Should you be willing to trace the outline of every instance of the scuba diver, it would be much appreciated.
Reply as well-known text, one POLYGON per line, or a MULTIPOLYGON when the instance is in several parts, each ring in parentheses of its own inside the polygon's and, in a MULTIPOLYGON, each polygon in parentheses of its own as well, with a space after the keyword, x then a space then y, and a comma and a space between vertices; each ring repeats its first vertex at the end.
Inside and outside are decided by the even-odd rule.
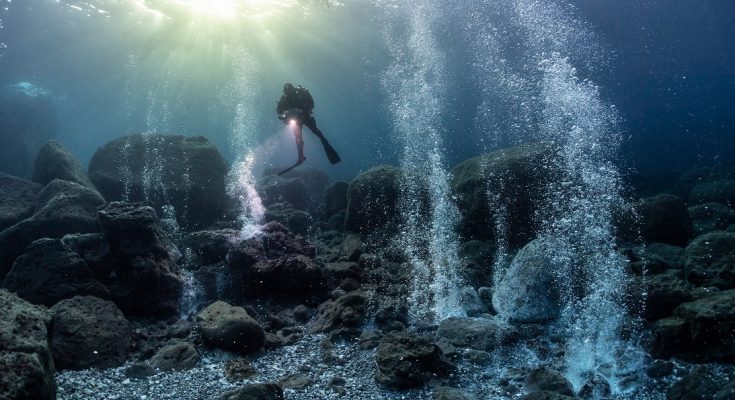
POLYGON ((294 165, 279 173, 280 176, 301 164, 305 161, 303 149, 304 143, 302 135, 302 128, 304 124, 320 139, 326 154, 331 164, 335 164, 340 162, 340 157, 324 136, 322 132, 317 128, 315 118, 311 115, 314 106, 314 102, 312 97, 307 89, 300 86, 295 87, 290 83, 285 83, 283 89, 283 93, 277 105, 277 113, 279 118, 293 130, 297 147, 298 155, 298 160, 294 165))

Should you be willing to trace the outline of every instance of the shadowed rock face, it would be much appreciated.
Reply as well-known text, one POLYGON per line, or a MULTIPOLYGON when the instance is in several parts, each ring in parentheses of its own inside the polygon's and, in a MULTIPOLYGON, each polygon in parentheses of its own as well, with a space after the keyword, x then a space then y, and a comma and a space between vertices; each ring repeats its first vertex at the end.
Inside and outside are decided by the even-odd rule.
POLYGON ((241 307, 236 307, 221 301, 217 301, 200 312, 196 318, 196 327, 202 336, 203 340, 209 344, 227 350, 245 354, 259 350, 264 345, 265 333, 262 327, 241 307))
POLYGON ((97 150, 89 163, 89 177, 108 201, 147 201, 154 205, 159 212, 163 206, 170 205, 174 207, 177 221, 188 230, 203 229, 209 226, 222 216, 227 207, 226 178, 229 167, 227 163, 214 146, 203 136, 187 137, 178 135, 140 134, 116 139, 97 150))
POLYGON ((438 346, 414 334, 408 333, 390 333, 382 338, 379 343, 376 358, 378 370, 376 377, 378 382, 392 389, 406 389, 419 386, 448 375, 453 370, 453 366, 445 360, 442 352, 438 346))
POLYGON ((345 228, 350 231, 368 233, 395 224, 400 216, 400 211, 398 207, 400 189, 401 171, 397 168, 385 165, 381 165, 373 168, 357 176, 349 185, 347 192, 347 211, 345 221, 345 228))
POLYGON ((94 189, 94 186, 89 179, 80 162, 65 148, 58 142, 52 140, 47 142, 40 149, 36 157, 33 169, 33 181, 45 185, 55 179, 59 179, 76 183, 94 189))
POLYGON ((39 184, 9 175, 0 173, 0 232, 9 227, 29 217, 33 214, 38 196, 43 187, 39 184))

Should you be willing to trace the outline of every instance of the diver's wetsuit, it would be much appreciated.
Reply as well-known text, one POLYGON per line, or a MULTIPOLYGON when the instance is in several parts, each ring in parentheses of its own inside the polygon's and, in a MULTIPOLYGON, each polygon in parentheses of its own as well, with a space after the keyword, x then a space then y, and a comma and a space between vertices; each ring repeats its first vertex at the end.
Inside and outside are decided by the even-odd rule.
MULTIPOLYGON (((290 110, 297 110, 299 113, 299 122, 307 126, 324 144, 326 141, 324 135, 317 127, 315 119, 311 114, 313 107, 313 99, 307 90, 299 86, 295 88, 292 84, 284 84, 284 91, 277 105, 277 113, 286 125, 288 122, 282 117, 284 113, 290 110)), ((304 160, 303 151, 303 141, 301 127, 301 125, 294 131, 300 163, 304 160)))

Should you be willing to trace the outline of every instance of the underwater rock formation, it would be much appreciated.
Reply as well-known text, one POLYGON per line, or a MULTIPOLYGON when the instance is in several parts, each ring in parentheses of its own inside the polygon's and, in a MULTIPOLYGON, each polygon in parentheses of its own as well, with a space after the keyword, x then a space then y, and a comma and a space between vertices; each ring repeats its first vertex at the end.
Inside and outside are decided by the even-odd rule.
POLYGON ((210 345, 234 352, 245 354, 254 352, 263 347, 265 336, 263 328, 241 307, 232 306, 222 301, 217 301, 200 312, 196 317, 196 329, 202 335, 202 339, 210 345))
POLYGON ((295 300, 301 300, 318 293, 323 292, 324 286, 321 273, 314 260, 315 248, 299 236, 295 236, 284 226, 276 222, 270 222, 262 227, 261 234, 257 236, 239 243, 232 247, 227 256, 227 261, 231 269, 233 286, 237 293, 246 298, 261 296, 295 300))
POLYGON ((258 383, 246 385, 238 389, 226 392, 216 400, 284 400, 283 389, 280 385, 274 383, 258 383))
POLYGON ((262 180, 259 185, 264 206, 270 207, 273 204, 286 202, 298 210, 307 210, 312 206, 313 200, 305 183, 299 177, 291 177, 287 178, 276 175, 269 175, 262 180))
POLYGON ((94 190, 72 182, 57 180, 53 180, 40 192, 34 214, 30 217, 0 232, 0 278, 8 272, 16 258, 24 252, 25 247, 34 241, 41 238, 58 238, 71 233, 84 233, 99 232, 100 228, 96 216, 98 207, 104 204, 104 199, 94 190))
POLYGON ((357 176, 349 185, 347 195, 347 213, 345 219, 345 228, 350 231, 366 233, 372 232, 380 228, 389 228, 397 223, 400 216, 398 205, 400 189, 401 171, 393 166, 382 165, 373 168, 357 176))
POLYGON ((726 230, 730 224, 735 224, 735 210, 720 203, 706 203, 688 208, 690 216, 692 220, 694 228, 695 236, 700 236, 707 233, 719 230, 726 230))
POLYGON ((186 137, 178 135, 138 134, 123 137, 108 143, 96 151, 89 164, 89 177, 107 201, 148 201, 159 210, 165 206, 173 206, 177 221, 188 230, 205 229, 222 217, 228 205, 228 198, 226 194, 226 179, 228 171, 228 165, 217 149, 203 136, 186 137))
POLYGON ((325 205, 324 216, 328 218, 332 216, 341 210, 346 210, 348 203, 348 195, 349 183, 342 181, 336 181, 328 185, 324 190, 324 195, 325 205))
POLYGON ((209 265, 224 261, 228 251, 238 238, 239 232, 232 229, 220 229, 218 230, 208 230, 192 232, 186 236, 184 241, 187 247, 191 249, 195 257, 198 265, 209 265))
POLYGON ((0 398, 11 400, 24 400, 28 399, 49 400, 55 399, 56 387, 54 381, 54 364, 48 340, 48 328, 52 319, 45 307, 32 305, 6 290, 0 289, 0 398))
POLYGON ((306 235, 312 224, 312 217, 308 212, 294 208, 289 202, 282 202, 269 205, 264 216, 265 222, 277 221, 288 228, 296 234, 306 235))
POLYGON ((79 161, 65 148, 57 141, 52 140, 45 143, 39 150, 34 163, 32 176, 32 180, 41 184, 45 185, 55 179, 59 179, 76 183, 90 188, 96 190, 94 186, 87 176, 86 172, 79 161))
POLYGON ((469 348, 477 350, 490 351, 497 347, 511 343, 519 337, 518 332, 516 328, 510 324, 499 319, 483 318, 452 317, 444 320, 440 323, 437 332, 437 338, 457 347, 469 348))
POLYGON ((192 343, 184 341, 178 341, 163 347, 149 360, 149 363, 155 370, 163 372, 176 371, 181 371, 193 368, 200 361, 200 355, 197 349, 192 343))
POLYGON ((521 247, 534 237, 535 213, 545 191, 548 183, 552 182, 557 173, 552 162, 555 156, 555 149, 550 144, 536 143, 492 152, 466 160, 455 167, 452 171, 453 176, 451 184, 453 192, 459 197, 457 201, 462 217, 460 233, 467 238, 485 240, 494 238, 495 234, 489 227, 496 226, 495 218, 504 218, 507 222, 506 232, 508 243, 513 248, 521 247), (488 193, 493 203, 493 208, 489 205, 488 193), (496 214, 504 208, 506 215, 496 214))
POLYGON ((2 173, 0 173, 0 232, 13 225, 29 217, 33 214, 39 194, 43 188, 43 186, 34 182, 23 179, 2 173))
POLYGON ((735 288, 735 233, 716 231, 699 237, 692 241, 686 249, 686 256, 685 275, 687 280, 700 286, 715 286, 721 289, 728 289, 735 288))
POLYGON ((319 306, 318 315, 312 327, 312 332, 331 332, 338 329, 345 328, 359 328, 365 322, 367 307, 367 296, 359 291, 355 291, 342 296, 335 300, 330 300, 319 306))
POLYGON ((116 261, 114 269, 116 280, 109 285, 115 303, 128 315, 168 316, 178 314, 183 282, 176 272, 176 262, 182 256, 162 230, 155 212, 151 207, 138 203, 112 202, 98 212, 99 222, 109 244, 110 253, 116 261))
POLYGON ((412 333, 404 332, 394 332, 386 335, 380 340, 376 356, 376 361, 378 369, 376 376, 378 382, 390 388, 401 390, 424 385, 432 381, 446 377, 454 370, 454 366, 446 360, 442 351, 437 345, 412 333))
POLYGON ((714 181, 699 183, 691 190, 689 197, 689 203, 693 205, 702 204, 712 202, 720 203, 730 207, 735 207, 735 179, 722 179, 714 181))
POLYGON ((110 368, 120 366, 126 361, 132 338, 132 332, 126 319, 118 307, 112 302, 91 296, 83 296, 60 301, 50 309, 53 316, 49 340, 56 367, 62 369, 110 368))
POLYGON ((656 196, 647 198, 640 201, 637 207, 641 219, 640 228, 640 232, 642 237, 646 243, 657 242, 675 245, 686 245, 693 234, 693 226, 687 207, 679 197, 668 194, 663 194, 656 196))

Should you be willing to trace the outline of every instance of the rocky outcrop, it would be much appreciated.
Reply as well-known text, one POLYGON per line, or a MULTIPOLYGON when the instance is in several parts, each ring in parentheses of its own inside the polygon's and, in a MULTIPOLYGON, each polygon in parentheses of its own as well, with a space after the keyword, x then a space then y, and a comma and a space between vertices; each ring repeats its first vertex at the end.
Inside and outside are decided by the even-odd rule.
POLYGON ((177 341, 158 350, 154 356, 149 361, 150 366, 156 370, 161 372, 176 371, 183 371, 193 368, 200 361, 200 355, 196 348, 192 343, 184 341, 177 341))
POLYGON ((711 202, 723 204, 729 207, 735 207, 735 179, 722 179, 714 181, 699 183, 692 189, 689 195, 689 203, 692 205, 702 204, 711 202))
POLYGON ((89 178, 108 201, 149 201, 159 212, 163 206, 171 205, 175 209, 177 221, 188 230, 205 229, 221 217, 227 208, 226 179, 229 166, 214 146, 203 136, 186 137, 178 135, 140 134, 126 136, 108 143, 96 151, 89 164, 89 178), (157 177, 151 182, 150 176, 157 177))
POLYGON ((308 212, 294 208, 290 203, 286 202, 270 204, 265 213, 264 218, 265 222, 277 221, 288 228, 293 232, 302 235, 306 235, 311 227, 313 221, 312 217, 308 212))
POLYGON ((140 204, 114 202, 99 211, 99 222, 109 243, 110 254, 115 258, 115 281, 108 286, 116 304, 128 315, 153 316, 162 316, 177 315, 179 311, 179 301, 183 288, 183 282, 176 272, 176 261, 181 256, 178 250, 169 240, 160 227, 155 211, 151 207, 140 204))
POLYGON ((550 392, 565 396, 574 397, 573 385, 560 373, 554 370, 542 367, 533 370, 527 377, 525 383, 526 387, 529 392, 550 392))
POLYGON ((666 317, 671 316, 674 310, 681 304, 693 300, 691 293, 692 288, 690 284, 683 279, 680 271, 673 270, 669 270, 665 272, 666 273, 650 275, 640 279, 640 284, 635 288, 641 293, 646 293, 645 302, 645 317, 650 321, 654 321, 666 317))
POLYGON ((263 347, 265 338, 265 333, 262 327, 241 307, 235 307, 221 301, 217 301, 200 312, 196 318, 196 329, 201 335, 203 340, 210 345, 241 354, 252 353, 263 347))
POLYGON ((689 200, 689 197, 691 192, 697 185, 705 183, 714 182, 720 180, 730 180, 735 179, 735 167, 719 166, 714 167, 702 167, 693 169, 683 174, 676 182, 673 189, 674 193, 688 201, 689 205, 696 205, 689 200))
POLYGON ((377 371, 376 378, 378 382, 392 389, 402 390, 420 386, 449 375, 455 367, 444 359, 444 355, 438 346, 423 338, 411 333, 401 332, 403 333, 394 332, 386 335, 380 340, 376 356, 377 371))
POLYGON ((120 366, 124 363, 131 345, 132 333, 128 322, 120 310, 114 303, 91 296, 83 296, 61 301, 50 309, 53 316, 50 338, 52 352, 57 368, 78 370, 89 368, 108 368, 120 366))
POLYGON ((43 187, 39 184, 9 175, 0 173, 0 232, 13 225, 29 217, 33 214, 38 196, 43 187))
POLYGON ((704 368, 698 367, 691 372, 673 384, 666 393, 666 400, 689 400, 712 399, 717 394, 719 387, 717 383, 707 372, 704 368))
POLYGON ((256 384, 252 384, 246 385, 238 389, 227 392, 218 398, 217 400, 284 400, 283 390, 281 386, 275 383, 258 383, 256 384))
POLYGON ((287 178, 277 175, 268 175, 259 185, 263 204, 268 207, 274 204, 286 202, 299 210, 308 210, 313 204, 309 189, 306 185, 300 178, 294 177, 287 178))
POLYGON ((267 296, 280 299, 299 300, 324 291, 324 286, 320 270, 313 260, 316 249, 299 236, 295 236, 286 228, 275 221, 262 226, 261 234, 237 244, 231 248, 227 256, 227 261, 230 267, 234 291, 243 297, 250 298, 257 296, 267 296))
POLYGON ((493 294, 493 305, 499 314, 511 320, 521 322, 540 322, 556 318, 560 311, 560 295, 555 280, 555 264, 552 259, 553 251, 541 240, 537 239, 529 243, 520 250, 513 259, 505 275, 497 285, 493 294))
POLYGON ((190 248, 197 259, 196 261, 198 265, 209 265, 224 261, 227 254, 230 248, 237 240, 239 236, 239 232, 231 229, 222 229, 218 230, 209 230, 193 232, 187 235, 185 241, 186 245, 190 248))
POLYGON ((684 202, 678 197, 668 193, 644 199, 637 205, 638 212, 640 216, 640 227, 641 235, 646 243, 657 242, 675 245, 685 245, 692 236, 693 228, 689 213, 684 202))
POLYGON ((0 232, 0 277, 4 276, 8 271, 17 257, 23 253, 26 247, 34 241, 41 238, 61 238, 65 234, 99 232, 100 228, 96 216, 98 207, 104 204, 104 200, 96 191, 72 182, 58 180, 54 180, 45 187, 39 195, 34 215, 0 232))
POLYGON ((681 304, 674 311, 674 316, 657 321, 653 328, 654 337, 650 353, 657 358, 677 357, 685 360, 699 362, 708 362, 731 361, 735 359, 735 336, 731 335, 735 327, 735 290, 728 290, 711 295, 698 300, 681 304))
POLYGON ((11 400, 24 400, 28 399, 49 400, 55 399, 54 364, 48 341, 48 329, 51 319, 50 315, 44 307, 35 306, 0 288, 0 398, 11 400))
POLYGON ((105 298, 110 298, 110 291, 96 279, 85 260, 76 253, 72 251, 59 239, 39 239, 31 244, 24 254, 17 259, 4 281, 4 286, 21 297, 35 304, 42 304, 50 307, 62 300, 78 296, 90 295, 105 298))
POLYGON ((509 246, 517 248, 528 242, 534 235, 535 212, 546 189, 546 185, 553 180, 557 173, 552 161, 556 155, 554 149, 551 145, 535 143, 489 153, 464 161, 453 169, 452 189, 458 197, 458 205, 462 215, 461 232, 466 238, 483 240, 492 239, 494 234, 493 230, 487 227, 496 226, 496 217, 503 217, 507 222, 507 231, 502 233, 507 237, 509 246), (498 210, 505 210, 505 215, 499 215, 498 210))
POLYGON ((695 236, 699 236, 713 231, 722 230, 726 230, 730 224, 735 224, 735 210, 719 203, 707 203, 688 208, 693 223, 695 236))
POLYGON ((349 185, 347 193, 347 212, 345 220, 345 228, 350 231, 366 233, 372 232, 380 228, 388 228, 397 223, 400 216, 398 205, 400 192, 401 171, 393 166, 382 165, 373 168, 357 176, 349 185))
POLYGON ((32 180, 41 184, 45 185, 56 179, 73 182, 95 190, 94 186, 87 176, 86 172, 79 161, 65 148, 57 141, 52 140, 47 142, 40 149, 36 157, 33 169, 32 180))
POLYGON ((367 303, 367 298, 364 293, 358 292, 351 292, 334 300, 330 300, 319 306, 317 318, 312 327, 312 332, 330 332, 342 328, 358 328, 365 322, 367 303))
POLYGON ((685 275, 687 280, 699 286, 715 286, 722 289, 735 288, 735 233, 717 231, 696 238, 686 249, 686 256, 685 275))
POLYGON ((330 217, 339 211, 347 208, 348 202, 348 197, 349 183, 342 181, 336 181, 325 188, 324 192, 325 204, 325 209, 324 214, 326 217, 330 217))
POLYGON ((511 343, 518 338, 518 331, 512 325, 498 319, 478 318, 465 318, 454 317, 443 320, 440 324, 437 333, 437 338, 457 347, 469 348, 486 351, 491 351, 497 347, 511 343))

